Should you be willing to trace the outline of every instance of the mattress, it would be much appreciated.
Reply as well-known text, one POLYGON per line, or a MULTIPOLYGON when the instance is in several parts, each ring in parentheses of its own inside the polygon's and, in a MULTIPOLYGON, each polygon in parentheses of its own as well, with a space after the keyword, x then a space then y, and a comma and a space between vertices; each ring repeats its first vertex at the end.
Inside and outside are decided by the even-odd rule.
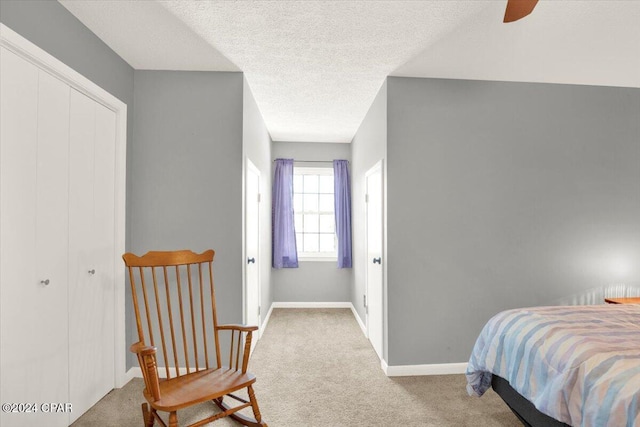
POLYGON ((467 389, 470 395, 481 396, 491 385, 492 374, 507 379, 512 388, 528 400, 541 412, 559 421, 575 426, 627 426, 640 425, 638 402, 640 395, 640 305, 600 305, 588 306, 537 307, 504 311, 491 318, 482 330, 472 351, 467 370, 467 389))

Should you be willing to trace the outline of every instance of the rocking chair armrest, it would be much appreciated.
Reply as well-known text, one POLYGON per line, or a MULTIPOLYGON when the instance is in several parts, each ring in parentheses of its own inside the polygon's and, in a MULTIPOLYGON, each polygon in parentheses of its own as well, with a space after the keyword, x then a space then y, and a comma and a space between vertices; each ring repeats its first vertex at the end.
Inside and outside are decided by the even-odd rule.
POLYGON ((158 401, 160 397, 159 378, 157 368, 156 354, 157 350, 156 347, 150 346, 145 346, 142 342, 138 342, 130 346, 130 351, 137 354, 139 363, 145 383, 146 388, 153 397, 154 401, 158 401))
POLYGON ((156 347, 150 346, 145 346, 142 342, 138 342, 133 344, 130 346, 130 352, 138 354, 142 356, 153 355, 157 352, 157 351, 156 347))
POLYGON ((242 369, 243 374, 247 372, 248 363, 251 350, 252 337, 252 333, 258 330, 258 326, 249 326, 238 324, 227 324, 223 325, 218 325, 216 331, 226 330, 231 332, 231 342, 229 360, 229 366, 231 369, 235 365, 235 370, 242 369), (242 356, 242 365, 239 364, 241 354, 242 356), (238 336, 235 342, 236 331, 238 336), (234 362, 234 353, 235 354, 235 364, 234 362), (245 334, 245 338, 243 339, 243 334, 245 334), (244 341, 244 346, 242 346, 243 341, 244 341), (234 342, 236 343, 234 347, 234 342))
POLYGON ((219 330, 237 330, 243 332, 252 332, 258 330, 258 326, 251 326, 236 324, 226 324, 224 325, 218 325, 217 328, 219 330))

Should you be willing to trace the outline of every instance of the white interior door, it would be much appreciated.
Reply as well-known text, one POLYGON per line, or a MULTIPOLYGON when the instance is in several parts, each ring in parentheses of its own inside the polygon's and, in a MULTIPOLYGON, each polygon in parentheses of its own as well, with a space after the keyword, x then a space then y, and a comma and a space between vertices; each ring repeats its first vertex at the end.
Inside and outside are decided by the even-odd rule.
MULTIPOLYGON (((259 235, 260 231, 259 223, 260 217, 260 173, 253 163, 247 159, 246 176, 245 206, 246 210, 245 227, 245 243, 246 247, 245 274, 245 324, 252 325, 260 327, 260 255, 259 251, 260 243, 259 235)), ((252 350, 260 335, 259 333, 254 333, 252 343, 252 350)))
POLYGON ((67 382, 68 372, 67 321, 67 268, 66 261, 68 216, 67 209, 67 164, 69 87, 60 81, 4 48, 0 48, 0 232, 0 295, 1 331, 0 338, 1 402, 6 403, 36 403, 29 413, 1 412, 0 425, 23 426, 43 425, 54 426, 68 426, 69 413, 47 413, 40 404, 47 402, 69 402, 67 382))
POLYGON ((114 295, 113 290, 114 200, 114 162, 115 114, 78 91, 72 90, 70 114, 70 165, 69 210, 70 220, 69 243, 69 378, 70 398, 74 405, 71 421, 86 411, 114 387, 114 295))
POLYGON ((382 163, 378 162, 366 175, 366 218, 367 286, 367 330, 369 339, 379 358, 383 359, 383 261, 382 257, 383 251, 383 192, 382 163))

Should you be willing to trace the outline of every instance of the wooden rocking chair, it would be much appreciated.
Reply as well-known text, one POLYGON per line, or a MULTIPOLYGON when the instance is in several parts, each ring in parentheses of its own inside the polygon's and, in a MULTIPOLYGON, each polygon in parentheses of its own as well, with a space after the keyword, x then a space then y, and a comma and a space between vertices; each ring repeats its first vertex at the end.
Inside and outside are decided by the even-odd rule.
POLYGON ((139 341, 131 346, 131 351, 137 355, 145 384, 144 395, 148 403, 141 404, 145 426, 152 427, 155 421, 166 427, 157 411, 169 412, 169 427, 178 427, 177 411, 203 402, 212 401, 220 408, 220 412, 190 425, 190 427, 200 426, 226 416, 230 417, 247 426, 268 426, 262 419, 252 385, 257 379, 247 371, 253 331, 258 329, 254 326, 232 325, 218 325, 217 320, 212 265, 215 251, 210 250, 197 254, 187 250, 168 252, 150 252, 140 257, 130 253, 123 255, 129 274, 135 312, 139 341), (221 365, 220 331, 230 334, 229 359, 228 367, 221 365), (240 402, 237 406, 229 406, 223 399, 226 395, 240 402), (252 407, 254 418, 247 417, 237 411, 252 407), (248 393, 248 400, 231 393, 245 388, 248 393), (156 339, 160 338, 162 354, 157 354, 156 339))

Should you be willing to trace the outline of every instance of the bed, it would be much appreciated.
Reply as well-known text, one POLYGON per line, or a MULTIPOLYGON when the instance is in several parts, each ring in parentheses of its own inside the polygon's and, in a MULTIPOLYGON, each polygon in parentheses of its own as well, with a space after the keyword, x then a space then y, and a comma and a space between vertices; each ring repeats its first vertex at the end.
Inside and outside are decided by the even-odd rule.
POLYGON ((537 426, 564 425, 594 427, 640 425, 639 401, 640 395, 640 305, 595 305, 591 306, 571 306, 537 307, 504 311, 491 318, 483 328, 472 351, 467 370, 467 390, 470 395, 481 396, 491 387, 500 395, 525 425, 537 426))

